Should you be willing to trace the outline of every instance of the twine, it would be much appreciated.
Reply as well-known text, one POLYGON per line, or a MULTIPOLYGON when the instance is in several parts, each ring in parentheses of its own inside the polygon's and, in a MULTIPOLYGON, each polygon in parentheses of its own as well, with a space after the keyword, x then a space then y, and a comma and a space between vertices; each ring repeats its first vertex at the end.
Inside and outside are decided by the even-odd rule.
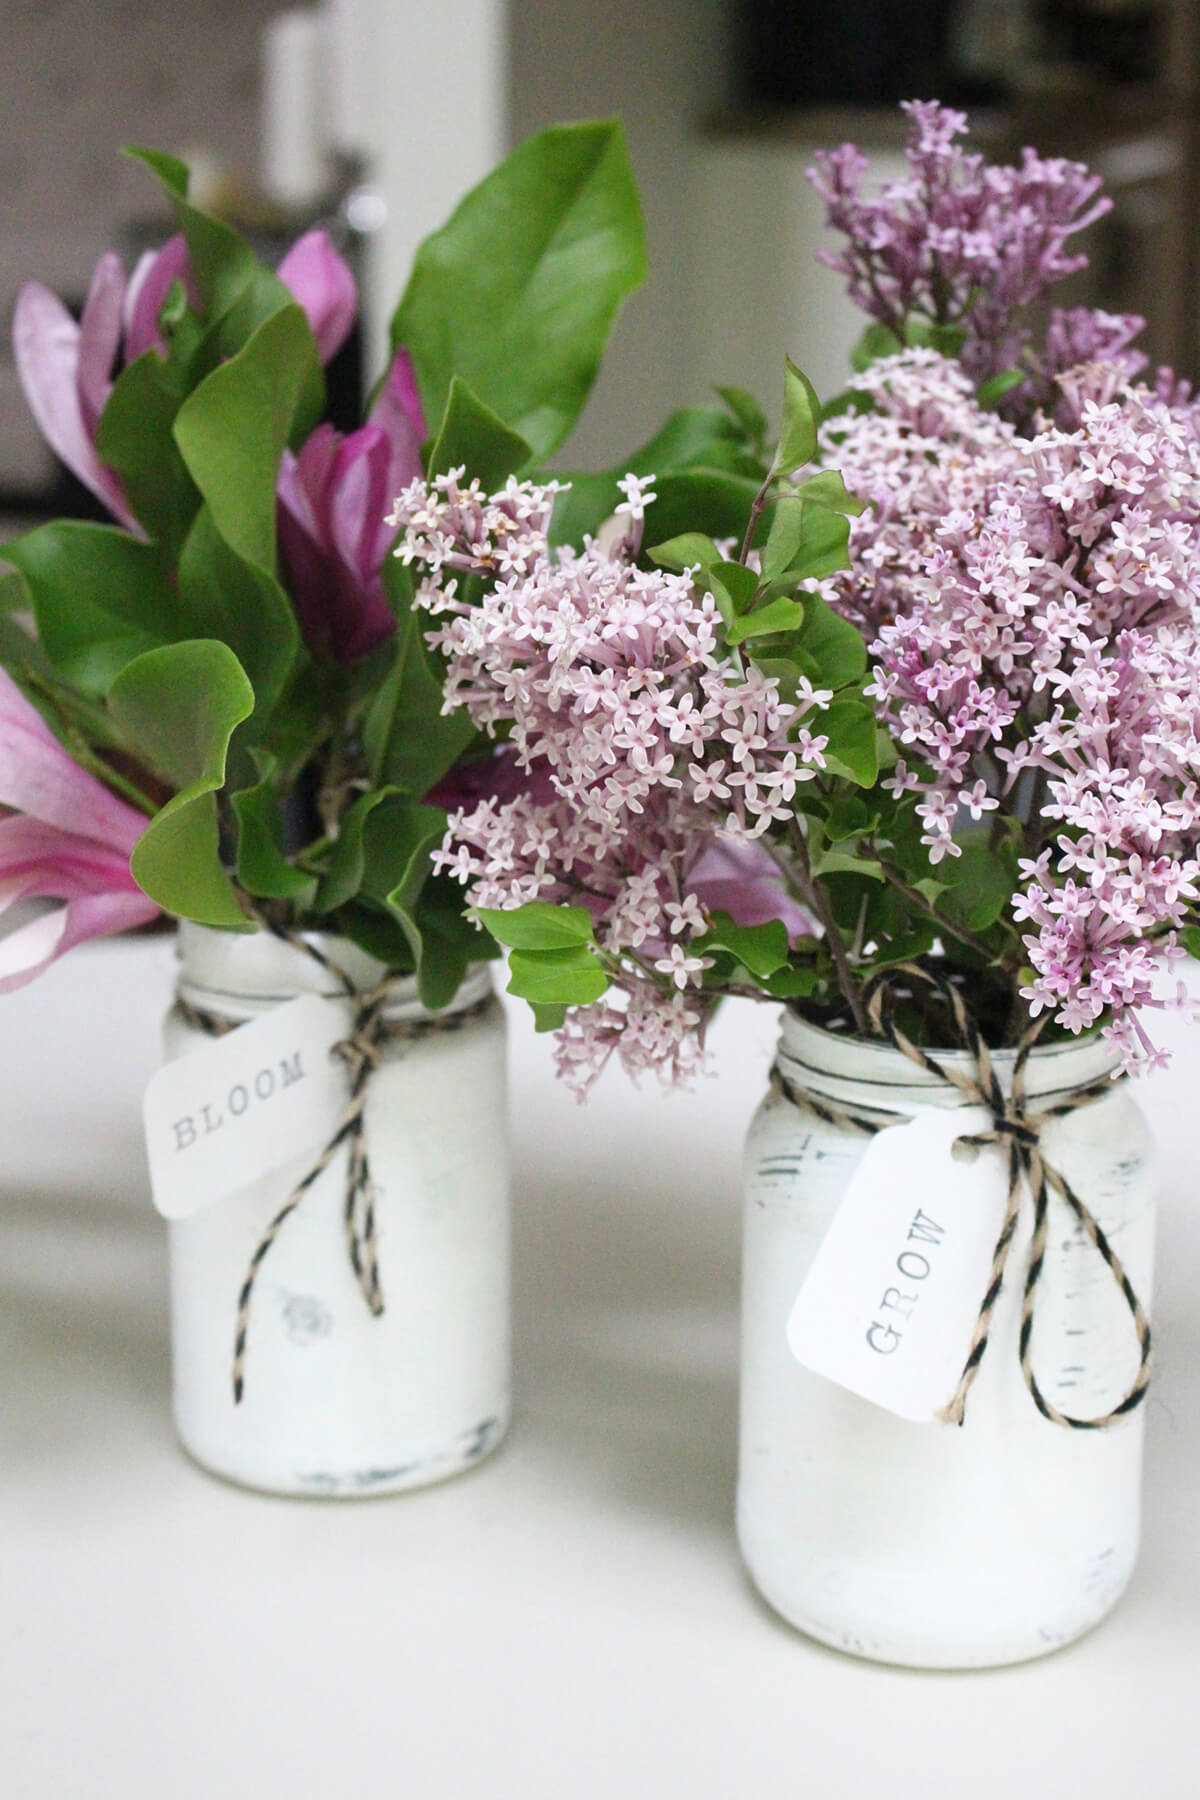
MULTIPOLYGON (((250 1261, 238 1295, 232 1373, 233 1404, 240 1404, 244 1396, 247 1341, 252 1301, 258 1274, 282 1227, 344 1145, 347 1149, 343 1212, 348 1258, 371 1315, 379 1316, 386 1310, 379 1274, 377 1223, 365 1125, 365 1111, 370 1077, 380 1065, 383 1042, 396 1039, 418 1040, 434 1032, 460 1029, 494 1006, 490 993, 470 1007, 450 1015, 409 1021, 386 1020, 384 1012, 397 981, 409 978, 390 968, 370 990, 360 990, 336 961, 310 942, 263 917, 257 923, 293 948, 302 950, 331 975, 354 1006, 350 1033, 330 1050, 347 1064, 350 1086, 341 1120, 311 1166, 264 1229, 250 1261)), ((228 1017, 197 1007, 178 994, 175 1003, 184 1021, 193 1028, 218 1037, 238 1028, 228 1017)))
MULTIPOLYGON (((1052 1423, 1075 1430, 1102 1430, 1138 1407, 1148 1391, 1152 1361, 1151 1325, 1123 1266, 1094 1214, 1041 1152, 1041 1132, 1047 1121, 1073 1113, 1113 1090, 1109 1078, 1077 1090, 1062 1101, 1034 1114, 1028 1110, 1025 1083, 1027 1065, 1041 1027, 1035 1023, 1020 1039, 1014 1064, 1011 1096, 1005 1097, 988 1047, 956 988, 940 975, 915 965, 903 964, 872 979, 864 993, 872 1028, 912 1063, 962 1092, 969 1102, 987 1109, 994 1123, 989 1131, 964 1135, 956 1142, 977 1147, 1002 1146, 1008 1154, 1008 1199, 988 1278, 958 1386, 938 1418, 962 1425, 967 1396, 982 1363, 1019 1218, 1023 1182, 1034 1198, 1033 1230, 1021 1309, 1019 1356, 1024 1383, 1040 1413, 1052 1423), (1139 1346, 1139 1366, 1133 1382, 1120 1403, 1098 1418, 1077 1418, 1059 1411, 1042 1393, 1033 1370, 1031 1344, 1037 1289, 1044 1268, 1048 1231, 1049 1190, 1053 1189, 1068 1205, 1112 1275, 1129 1311, 1139 1346), (910 1040, 895 1023, 892 1013, 898 977, 909 977, 931 985, 949 1005, 957 1036, 974 1064, 974 1075, 946 1066, 910 1040)), ((832 1105, 790 1084, 776 1069, 771 1081, 785 1097, 830 1124, 872 1135, 908 1118, 881 1121, 832 1105)))

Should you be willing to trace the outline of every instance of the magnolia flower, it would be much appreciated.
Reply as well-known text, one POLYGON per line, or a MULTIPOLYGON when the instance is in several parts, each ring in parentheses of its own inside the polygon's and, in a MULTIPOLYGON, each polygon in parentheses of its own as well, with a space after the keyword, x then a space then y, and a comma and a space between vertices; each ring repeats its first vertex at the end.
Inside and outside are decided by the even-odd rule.
POLYGON ((395 532, 384 517, 388 500, 420 475, 424 421, 410 358, 403 349, 395 357, 365 426, 345 437, 328 422, 319 426, 296 454, 284 452, 278 483, 278 527, 280 548, 304 637, 313 651, 345 664, 365 655, 394 631, 394 620, 384 594, 381 568, 395 532))
POLYGON ((39 896, 65 902, 0 939, 0 993, 26 984, 63 953, 87 939, 121 931, 154 919, 160 909, 139 889, 130 871, 129 856, 148 821, 75 763, 7 674, 0 670, 0 806, 17 809, 0 816, 0 913, 18 901, 39 896))
MULTIPOLYGON (((37 282, 25 283, 17 299, 13 327, 14 356, 27 401, 48 444, 84 485, 100 499, 122 526, 139 529, 115 475, 100 459, 95 444, 97 426, 112 387, 118 352, 126 364, 148 351, 164 349, 157 321, 172 283, 181 281, 192 305, 198 300, 184 238, 176 235, 158 251, 142 257, 128 282, 120 258, 110 251, 98 261, 78 323, 55 294, 37 282)), ((299 239, 281 263, 278 274, 307 315, 324 362, 336 352, 353 324, 357 304, 353 276, 324 231, 316 230, 299 239)))

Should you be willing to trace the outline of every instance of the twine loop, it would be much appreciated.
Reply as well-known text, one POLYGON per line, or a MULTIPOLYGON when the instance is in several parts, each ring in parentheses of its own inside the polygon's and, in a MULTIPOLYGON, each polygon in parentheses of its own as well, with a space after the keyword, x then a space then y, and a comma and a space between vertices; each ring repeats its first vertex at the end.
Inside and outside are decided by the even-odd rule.
MULTIPOLYGON (((1103 1430, 1142 1404, 1150 1384, 1153 1341, 1148 1318, 1120 1260, 1094 1214, 1042 1152, 1042 1131, 1048 1122, 1083 1108, 1111 1092, 1114 1084, 1107 1078, 1080 1088, 1039 1112, 1030 1111, 1026 1091, 1027 1066, 1041 1029, 1041 1020, 1032 1024, 1018 1043, 1009 1095, 1004 1093, 987 1044, 956 986, 942 975, 916 964, 901 964, 874 977, 863 992, 872 1029, 915 1065, 959 1090, 970 1104, 984 1108, 993 1122, 987 1131, 963 1134, 953 1146, 997 1147, 1008 1156, 1008 1196, 987 1282, 957 1388, 938 1416, 949 1423, 963 1424, 967 1397, 987 1350, 994 1312, 1003 1284, 1020 1214, 1022 1193, 1027 1188, 1033 1199, 1033 1230, 1023 1291, 1018 1347, 1022 1378, 1039 1412, 1052 1423, 1074 1430, 1103 1430), (1113 1277, 1129 1312, 1139 1349, 1139 1365, 1133 1381, 1121 1401, 1101 1416, 1081 1419, 1061 1412, 1042 1393, 1032 1365, 1031 1340, 1038 1287, 1045 1267, 1050 1191, 1064 1200, 1113 1277), (896 1024, 893 1011, 904 980, 917 980, 935 989, 948 1007, 956 1035, 972 1061, 971 1073, 945 1063, 913 1042, 896 1024)), ((786 1097, 831 1123, 871 1135, 889 1127, 878 1120, 818 1100, 776 1074, 773 1080, 786 1097)))
MULTIPOLYGON (((303 951, 335 979, 344 997, 354 1003, 349 1034, 332 1046, 330 1054, 347 1064, 348 1094, 340 1121, 311 1166, 263 1230, 238 1293, 232 1369, 233 1401, 238 1406, 244 1397, 247 1339, 255 1286, 260 1269, 286 1221, 344 1147, 347 1151, 342 1209, 347 1255, 366 1305, 373 1316, 380 1317, 386 1308, 380 1279, 375 1191, 370 1168, 365 1119, 370 1078, 382 1064, 384 1042, 398 1038, 418 1039, 434 1031, 459 1028, 490 1010, 494 1003, 490 993, 468 1008, 447 1017, 392 1022, 384 1016, 396 983, 409 977, 389 968, 370 990, 359 989, 338 962, 310 941, 258 915, 255 922, 291 947, 303 951)), ((238 1027, 226 1017, 197 1007, 178 994, 175 1003, 186 1023, 211 1035, 222 1035, 238 1027)))

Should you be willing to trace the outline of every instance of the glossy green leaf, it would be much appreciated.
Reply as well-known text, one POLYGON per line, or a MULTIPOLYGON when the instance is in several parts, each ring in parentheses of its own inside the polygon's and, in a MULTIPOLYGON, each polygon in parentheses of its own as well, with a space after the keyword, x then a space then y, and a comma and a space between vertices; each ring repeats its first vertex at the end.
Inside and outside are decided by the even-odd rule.
POLYGON ((799 578, 821 579, 849 567, 848 545, 849 535, 849 521, 844 515, 823 505, 805 503, 799 542, 792 564, 792 572, 799 578))
POLYGON ((899 353, 904 347, 899 337, 888 327, 877 321, 867 326, 851 352, 851 367, 858 373, 864 372, 876 361, 899 353))
POLYGON ((715 912, 710 930, 694 942, 692 949, 698 955, 709 955, 723 951, 730 954, 756 978, 765 978, 787 964, 789 953, 788 931, 781 920, 773 920, 754 926, 738 926, 726 912, 715 912))
POLYGON ((223 643, 190 640, 149 651, 128 664, 116 679, 109 694, 109 711, 129 750, 178 792, 152 820, 133 851, 131 870, 142 889, 168 911, 213 926, 250 930, 219 856, 216 793, 223 785, 230 741, 235 729, 254 710, 254 692, 235 656, 223 643))
POLYGON ((265 320, 238 354, 214 370, 181 406, 173 431, 192 479, 209 506, 216 529, 239 557, 275 574, 275 490, 281 454, 288 442, 317 363, 317 347, 306 318, 299 305, 291 304, 265 320))
POLYGON ((768 582, 781 576, 790 566, 800 546, 805 509, 802 501, 797 497, 788 495, 777 502, 762 555, 762 574, 768 582))
POLYGON ((548 1004, 529 1002, 534 1018, 535 1033, 542 1034, 555 1031, 561 1028, 565 1021, 567 1009, 563 1004, 548 1004))
POLYGON ((811 501, 848 515, 857 516, 864 511, 864 503, 847 490, 842 474, 836 470, 823 470, 806 479, 798 486, 797 493, 801 499, 811 501))
POLYGON ((31 597, 39 638, 48 658, 63 678, 93 695, 105 694, 120 671, 135 658, 180 636, 177 603, 159 550, 113 526, 58 519, 0 547, 0 554, 21 572, 31 597))
POLYGON ((978 402, 982 408, 993 408, 1009 393, 1027 379, 1027 372, 1017 368, 1008 368, 997 372, 983 382, 978 389, 978 402))
POLYGON ((1187 925, 1182 928, 1178 934, 1181 942, 1188 954, 1194 958, 1200 959, 1200 927, 1193 925, 1187 925))
POLYGON ((731 561, 722 561, 703 572, 702 581, 713 578, 719 582, 731 599, 735 612, 740 615, 753 605, 759 589, 759 579, 755 572, 742 564, 731 561))
POLYGON ((673 414, 655 436, 604 473, 566 475, 571 487, 557 498, 551 528, 551 544, 581 545, 584 535, 593 535, 624 497, 616 484, 627 472, 653 477, 661 506, 648 512, 647 541, 653 543, 658 536, 690 535, 697 522, 672 500, 672 485, 683 471, 701 471, 733 477, 738 495, 748 495, 739 514, 743 531, 751 502, 764 476, 755 459, 748 457, 736 428, 728 416, 712 408, 687 408, 673 414), (667 530, 666 520, 680 518, 677 532, 667 530), (664 506, 662 502, 664 484, 668 489, 664 506))
POLYGON ((288 901, 305 911, 312 905, 317 889, 317 877, 305 873, 289 861, 282 848, 282 820, 273 759, 259 758, 262 780, 254 786, 233 794, 231 803, 237 827, 236 872, 241 889, 256 897, 288 901))
POLYGON ((197 514, 182 551, 178 572, 178 604, 182 630, 191 636, 216 638, 231 647, 249 678, 256 694, 256 728, 268 717, 278 701, 302 648, 299 631, 292 605, 274 575, 238 556, 218 531, 207 504, 197 514))
POLYGON ((834 773, 844 775, 860 786, 870 787, 878 774, 875 715, 868 705, 859 700, 836 700, 813 721, 814 733, 828 736, 829 742, 824 752, 827 765, 834 773))
POLYGON ((609 978, 589 947, 581 943, 558 949, 536 950, 513 950, 510 955, 508 992, 535 1003, 567 1006, 588 1004, 600 998, 609 986, 609 978))
POLYGON ((529 902, 519 907, 505 910, 477 908, 473 911, 487 931, 502 945, 514 949, 535 951, 565 948, 594 941, 592 920, 585 908, 537 902, 529 902))
POLYGON ((812 660, 817 673, 812 676, 815 686, 835 689, 861 681, 867 666, 867 652, 863 638, 855 626, 840 616, 818 594, 806 594, 805 599, 805 617, 798 641, 800 647, 812 660))
POLYGON ((813 967, 788 965, 779 969, 762 981, 763 989, 774 998, 785 999, 804 997, 812 994, 818 985, 818 975, 813 967))
POLYGON ((817 430, 822 415, 820 402, 809 380, 789 358, 785 358, 785 379, 781 430, 772 467, 772 474, 779 477, 790 475, 811 461, 817 450, 817 430))
POLYGON ((698 532, 687 532, 654 546, 646 552, 648 558, 658 566, 680 571, 697 567, 707 568, 723 561, 722 552, 709 536, 698 532))
POLYGON ((373 781, 389 784, 415 798, 422 798, 453 766, 477 735, 466 710, 444 713, 442 682, 423 638, 426 617, 411 610, 412 576, 399 559, 388 557, 383 568, 384 586, 397 621, 393 660, 366 713, 362 734, 373 781))
POLYGON ((640 209, 619 121, 553 127, 530 139, 468 194, 445 226, 422 243, 392 324, 392 344, 406 346, 413 360, 426 418, 441 418, 455 373, 544 458, 562 441, 574 423, 595 378, 602 350, 624 300, 645 278, 644 237, 640 209))
POLYGON ((467 479, 478 478, 485 493, 497 491, 509 476, 529 462, 532 452, 524 438, 510 428, 456 375, 452 379, 445 409, 434 445, 429 455, 428 474, 432 477, 458 467, 465 467, 467 479))
POLYGON ((804 617, 805 607, 801 601, 779 597, 749 613, 744 613, 726 628, 725 637, 729 645, 736 645, 753 638, 797 629, 804 617))
POLYGON ((170 368, 152 349, 127 366, 115 381, 97 426, 96 447, 99 455, 118 475, 134 514, 145 530, 169 552, 174 552, 183 539, 201 499, 172 434, 182 395, 172 382, 170 368))
POLYGON ((725 403, 751 443, 760 447, 768 429, 768 423, 765 413, 755 397, 748 390, 730 386, 719 386, 714 390, 725 403))

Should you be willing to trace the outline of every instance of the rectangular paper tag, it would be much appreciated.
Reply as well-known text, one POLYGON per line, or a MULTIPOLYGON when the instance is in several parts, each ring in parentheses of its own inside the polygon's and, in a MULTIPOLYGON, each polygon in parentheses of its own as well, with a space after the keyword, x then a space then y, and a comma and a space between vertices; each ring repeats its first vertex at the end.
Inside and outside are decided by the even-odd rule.
POLYGON ((349 1002, 311 995, 297 998, 163 1066, 150 1081, 144 1097, 143 1115, 155 1207, 168 1219, 181 1219, 271 1173, 306 1149, 319 1149, 335 1131, 348 1098, 346 1067, 329 1053, 351 1028, 349 1002))
POLYGON ((932 1110, 903 1125, 886 1128, 871 1139, 805 1279, 788 1321, 788 1344, 802 1365, 909 1421, 932 1421, 952 1396, 963 1369, 1008 1200, 1007 1156, 995 1145, 970 1152, 971 1161, 951 1156, 956 1139, 991 1128, 989 1113, 979 1107, 932 1110))

